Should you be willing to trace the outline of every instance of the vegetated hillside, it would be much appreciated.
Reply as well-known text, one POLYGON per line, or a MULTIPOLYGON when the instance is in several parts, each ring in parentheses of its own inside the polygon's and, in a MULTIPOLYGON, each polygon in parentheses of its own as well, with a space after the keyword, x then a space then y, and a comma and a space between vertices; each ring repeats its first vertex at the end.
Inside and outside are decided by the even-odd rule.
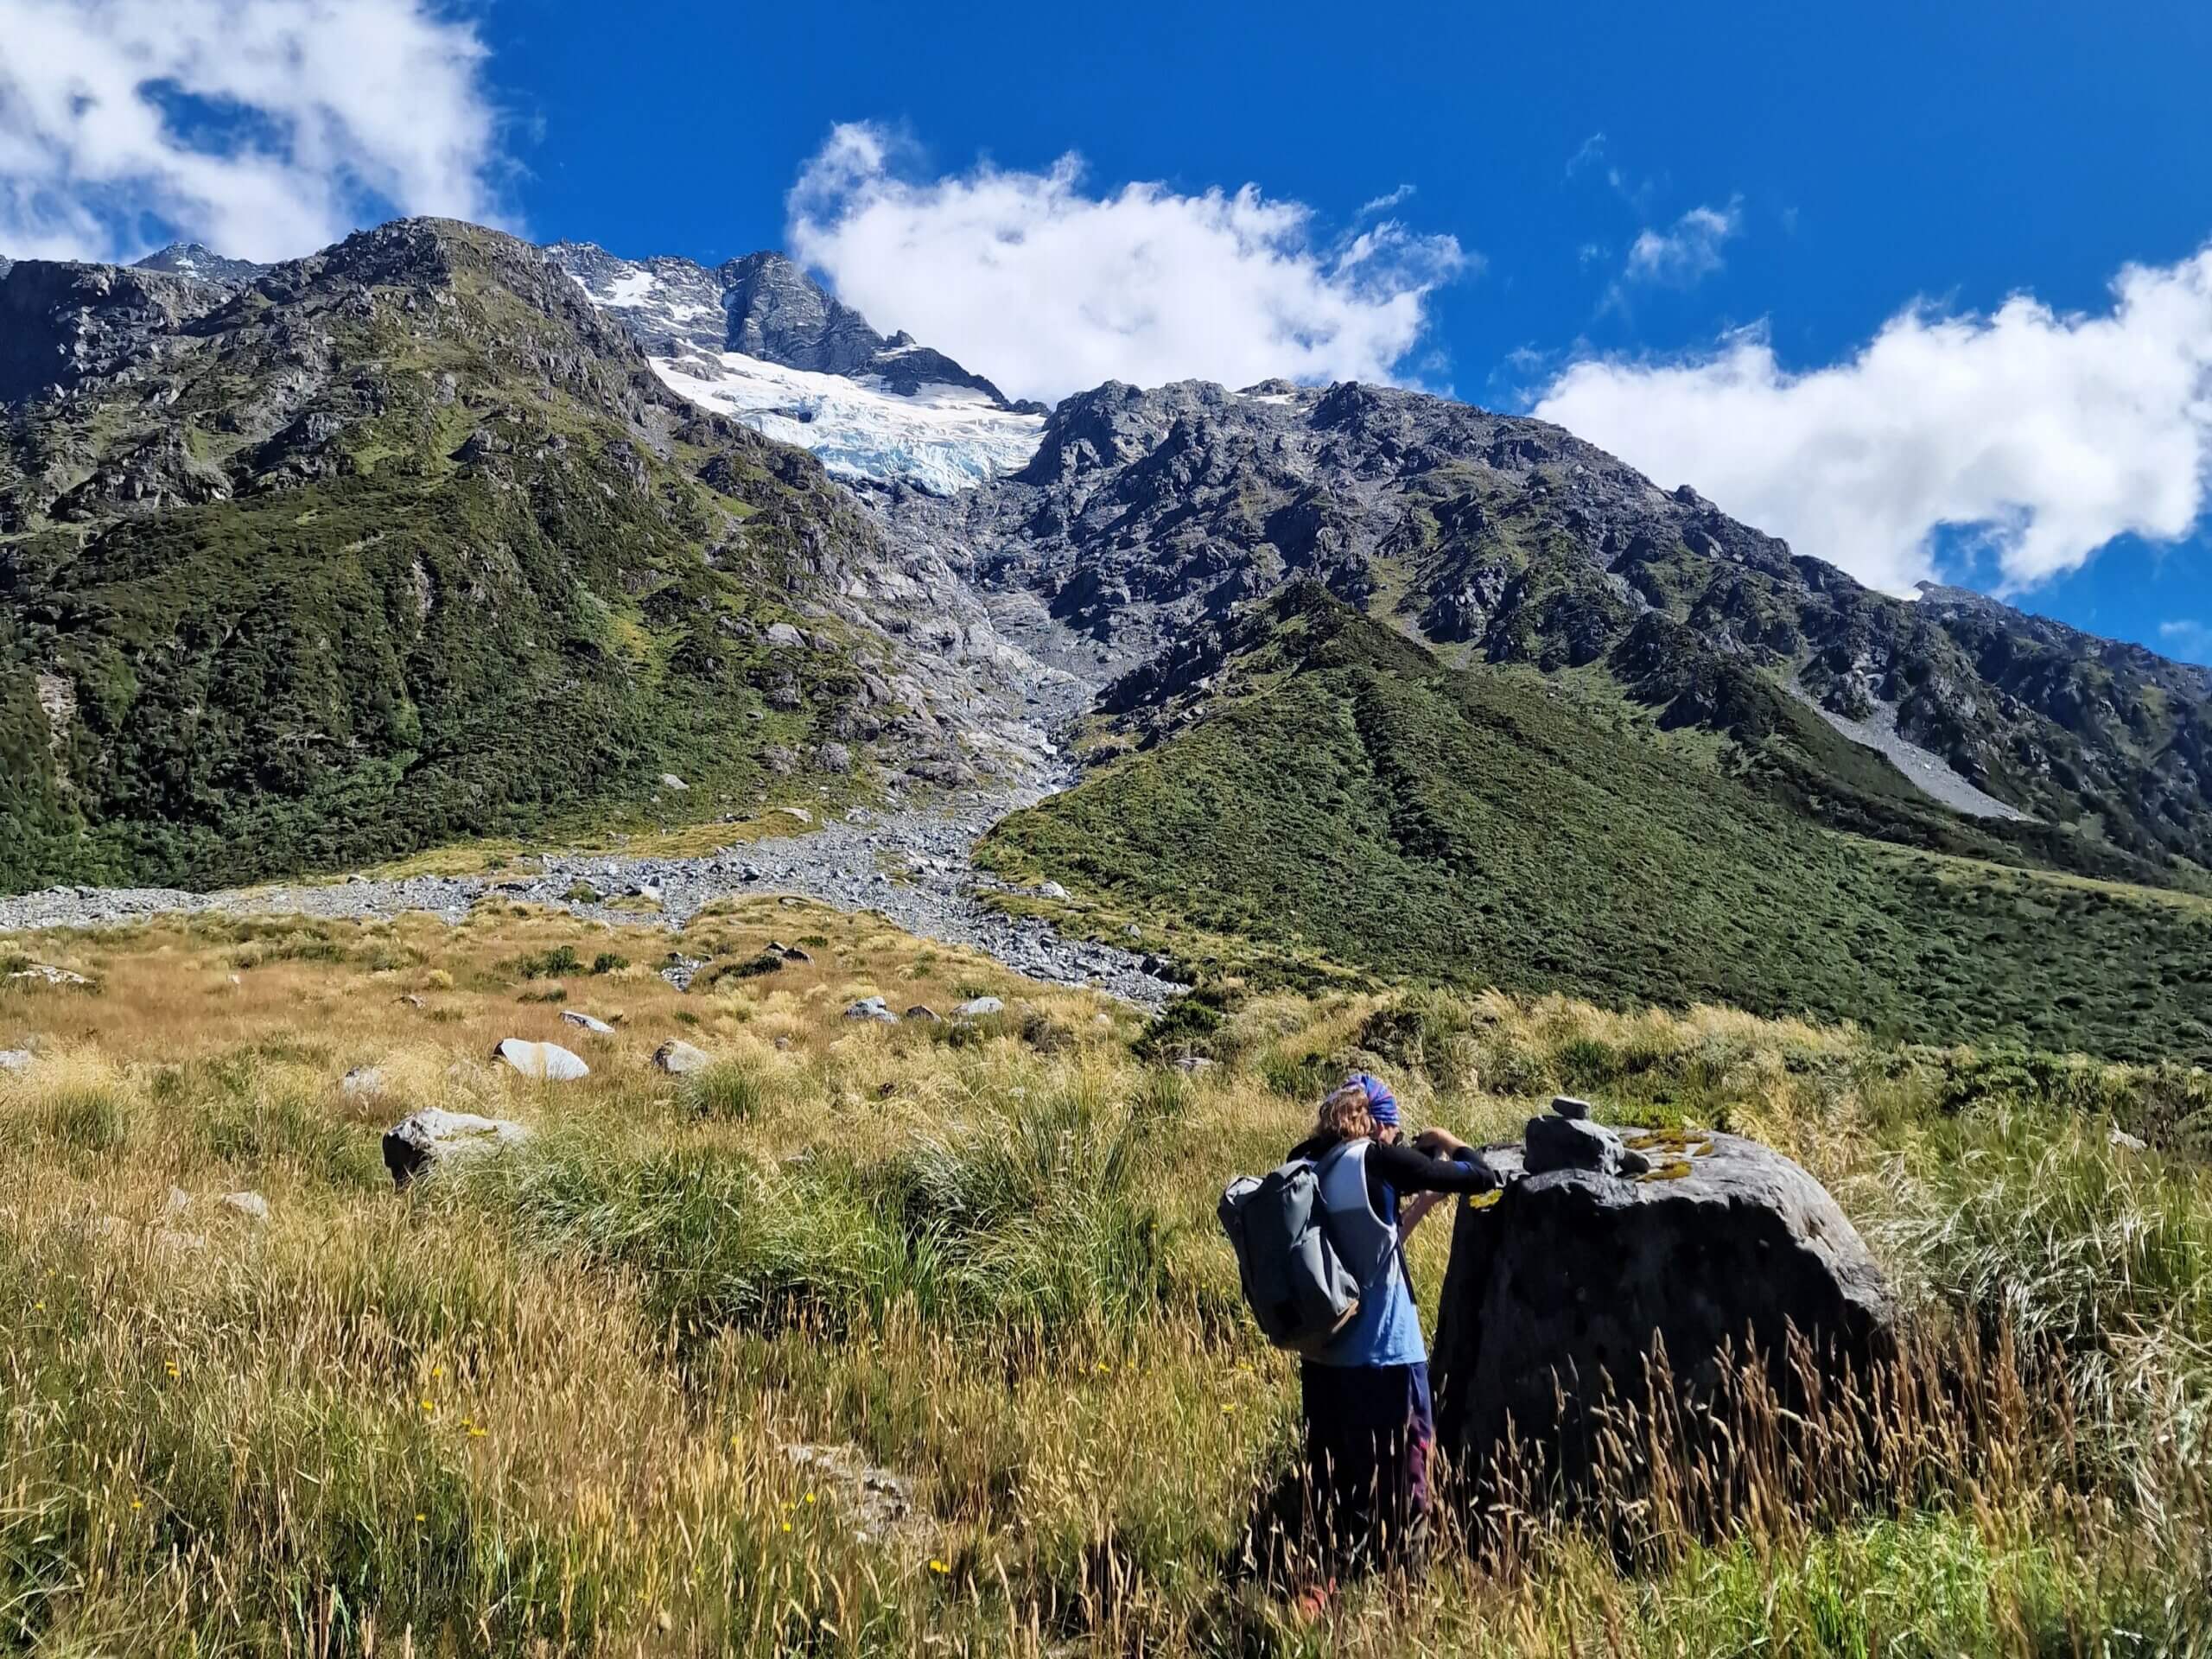
POLYGON ((883 636, 840 597, 888 569, 880 537, 810 459, 692 409, 659 386, 634 346, 541 253, 508 237, 444 221, 396 223, 245 282, 22 261, 0 283, 0 885, 14 889, 56 879, 210 883, 391 855, 460 835, 527 831, 584 805, 642 804, 677 773, 695 810, 754 798, 797 766, 842 779, 878 737, 904 758, 958 766, 883 636))
POLYGON ((1391 977, 1567 992, 1611 1003, 1723 1001, 1767 1014, 1808 1013, 1918 1040, 2007 1039, 2120 1057, 2211 1058, 2212 906, 2200 900, 1917 854, 1815 827, 1700 757, 1606 724, 1562 686, 1498 669, 1447 670, 1427 651, 1307 585, 1285 591, 1213 671, 1205 702, 1169 734, 1103 766, 1074 791, 1005 821, 983 844, 983 857, 1011 874, 1056 877, 1098 906, 1098 918, 1172 924, 1166 950, 1185 974, 1236 972, 1311 985, 1367 971, 1391 977))
POLYGON ((1885 765, 1872 769, 1811 711, 1885 724, 1990 798, 1980 841, 2011 861, 2158 880, 2199 882, 2212 857, 2212 683, 2204 671, 1946 589, 1904 603, 1730 518, 1686 485, 1668 490, 1560 428, 1403 390, 1345 385, 1315 391, 1274 382, 1240 393, 1192 382, 1146 391, 1112 383, 1060 403, 1028 467, 947 503, 908 499, 893 505, 893 524, 965 545, 986 584, 1041 594, 1055 614, 1132 668, 1250 598, 1306 578, 1434 645, 1452 661, 1600 669, 1671 726, 1714 730, 1766 759, 1753 779, 1823 820, 1919 846, 1954 845, 1960 823, 1885 765))

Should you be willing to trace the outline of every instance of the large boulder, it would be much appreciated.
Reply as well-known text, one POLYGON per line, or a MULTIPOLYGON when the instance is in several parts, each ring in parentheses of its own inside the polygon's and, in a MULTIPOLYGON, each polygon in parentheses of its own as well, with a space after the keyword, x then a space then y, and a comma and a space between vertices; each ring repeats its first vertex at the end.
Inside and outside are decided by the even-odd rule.
POLYGON ((518 1122, 428 1108, 411 1115, 383 1134, 382 1157, 396 1186, 404 1188, 417 1176, 434 1166, 457 1157, 480 1155, 501 1150, 527 1139, 531 1131, 518 1122))
POLYGON ((579 1080, 589 1075, 588 1065, 570 1051, 556 1044, 507 1038, 495 1046, 493 1055, 526 1077, 543 1082, 579 1080))
MULTIPOLYGON (((1622 1137, 1650 1166, 1640 1175, 1561 1166, 1530 1174, 1520 1147, 1492 1148, 1486 1155, 1508 1179, 1503 1191, 1459 1205, 1433 1353, 1440 1445, 1483 1493, 1497 1490, 1510 1436, 1529 1474, 1571 1501, 1592 1483, 1600 1427, 1656 1406, 1689 1437, 1726 1437, 1726 1418, 1759 1378, 1785 1410, 1803 1414, 1816 1394, 1831 1407, 1895 1346, 1895 1310, 1877 1264, 1832 1197, 1802 1167, 1764 1145, 1730 1134, 1698 1131, 1622 1137)), ((1594 1126, 1554 1116, 1543 1138, 1594 1126)))

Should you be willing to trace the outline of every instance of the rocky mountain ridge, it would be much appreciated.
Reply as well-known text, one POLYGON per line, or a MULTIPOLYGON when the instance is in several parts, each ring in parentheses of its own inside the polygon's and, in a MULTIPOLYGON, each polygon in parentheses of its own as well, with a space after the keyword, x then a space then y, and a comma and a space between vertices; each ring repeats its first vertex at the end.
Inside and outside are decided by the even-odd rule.
POLYGON ((601 307, 618 313, 651 357, 714 359, 728 352, 792 369, 870 381, 897 395, 912 396, 925 386, 950 386, 979 393, 998 409, 1041 414, 1041 405, 1012 404, 991 382, 903 333, 880 335, 858 312, 833 297, 785 254, 761 251, 710 269, 677 256, 630 261, 589 243, 556 242, 545 251, 601 307))
MULTIPOLYGON (((874 715, 837 714, 810 741, 863 768, 878 741, 893 775, 956 781, 1046 758, 1046 726, 1112 680, 1102 709, 1145 741, 1200 718, 1230 623, 1248 602, 1306 580, 1442 652, 1447 661, 1571 676, 1662 728, 1715 733, 1726 763, 1827 823, 1933 847, 2135 876, 2212 863, 2206 674, 1950 588, 1900 602, 1730 518, 1687 486, 1668 490, 1557 427, 1395 388, 1108 385, 1027 413, 947 359, 873 329, 779 255, 755 255, 711 271, 684 260, 624 261, 582 243, 540 251, 490 232, 410 220, 359 235, 310 259, 263 269, 183 246, 130 268, 19 262, 0 282, 0 399, 16 411, 0 468, 0 579, 18 607, 10 641, 11 752, 60 757, 113 710, 86 691, 114 674, 62 662, 61 640, 108 626, 64 594, 116 577, 103 556, 173 523, 224 541, 232 512, 291 490, 474 483, 538 509, 611 463, 631 499, 720 576, 754 582, 833 658, 864 655, 874 715), (841 491, 781 444, 734 437, 742 426, 810 448, 855 488, 841 491), (734 518, 696 517, 695 489, 736 500, 734 518)), ((654 568, 614 575, 620 603, 669 623, 654 568)), ((131 555, 132 603, 164 613, 162 556, 131 555)))
POLYGON ((1245 601, 1308 579, 1460 661, 1598 675, 1669 727, 1721 733, 1781 791, 1842 826, 1947 847, 1951 812, 1885 762, 1874 764, 1850 728, 1872 720, 1992 804, 1990 831, 2036 855, 2103 870, 2212 861, 2212 778, 2204 753, 2212 722, 2205 673, 1947 589, 1904 602, 1731 518, 1686 485, 1668 491, 1563 429, 1404 390, 1352 385, 1304 389, 1277 381, 1237 391, 1195 382, 1144 390, 1113 383, 1065 399, 1049 416, 1035 456, 1023 469, 945 499, 895 492, 880 505, 894 538, 938 550, 992 595, 1024 595, 1081 642, 1063 656, 1144 676, 1173 662, 1245 601), (1831 729, 1806 732, 1798 709, 1811 705, 1831 729))
POLYGON ((17 831, 1 865, 11 884, 67 874, 204 881, 362 858, 624 801, 649 810, 665 772, 734 805, 782 791, 951 784, 1039 764, 1050 747, 1026 710, 1039 677, 945 570, 895 549, 811 459, 675 397, 632 340, 541 252, 495 232, 420 219, 385 226, 238 283, 156 270, 19 261, 0 282, 0 396, 10 413, 0 470, 0 748, 9 760, 0 811, 17 831))

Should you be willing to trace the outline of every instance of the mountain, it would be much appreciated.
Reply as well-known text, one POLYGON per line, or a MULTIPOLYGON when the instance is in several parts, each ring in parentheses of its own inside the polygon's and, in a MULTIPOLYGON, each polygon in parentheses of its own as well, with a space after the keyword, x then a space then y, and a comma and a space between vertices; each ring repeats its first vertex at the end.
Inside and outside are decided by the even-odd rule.
POLYGON ((632 340, 536 249, 494 232, 419 219, 360 233, 322 253, 262 271, 251 285, 163 270, 18 261, 0 283, 0 599, 1 882, 122 879, 202 884, 355 861, 462 836, 529 830, 582 814, 652 810, 665 772, 683 778, 693 811, 819 783, 834 793, 904 777, 951 783, 1044 752, 1001 677, 1011 657, 940 563, 901 553, 810 457, 697 409, 666 390, 632 340))
POLYGON ((253 281, 270 267, 217 254, 197 242, 180 242, 170 245, 135 262, 133 268, 197 278, 203 281, 240 285, 253 281))
POLYGON ((835 474, 859 481, 912 484, 944 494, 1020 467, 1033 454, 1042 432, 1041 406, 1012 404, 989 381, 903 334, 884 337, 779 252, 759 252, 710 270, 680 257, 623 260, 593 245, 563 242, 546 250, 589 297, 634 334, 666 383, 682 395, 778 439, 813 451, 835 474))
POLYGON ((1053 878, 1076 893, 1069 918, 1113 938, 1135 924, 1185 978, 1236 976, 1314 989, 1388 977, 1591 995, 1612 1004, 1721 1002, 1764 1014, 1855 1020, 1890 1036, 1945 1042, 1973 1037, 2124 1056, 2212 1058, 2204 992, 2212 981, 2212 903, 1913 852, 1821 830, 1690 751, 1650 741, 1591 688, 1523 666, 1459 666, 1306 580, 1283 588, 1224 628, 1200 708, 1155 727, 1159 702, 1141 699, 1115 718, 1125 747, 1071 791, 1001 822, 978 856, 1024 886, 1053 878))
POLYGON ((1726 516, 1687 486, 1669 491, 1560 428, 1396 388, 1265 385, 1238 392, 1194 382, 1145 391, 1114 383, 1065 399, 1050 413, 1035 456, 1020 470, 946 499, 903 498, 886 509, 893 535, 954 550, 985 591, 1046 609, 1064 631, 1061 661, 1134 671, 1185 649, 1240 604, 1308 578, 1460 664, 1516 664, 1600 683, 1646 712, 1659 730, 1713 733, 1761 788, 1831 823, 1932 848, 2017 858, 2107 874, 2192 880, 2212 859, 2206 673, 1944 589, 1907 601, 1878 593, 1726 516))

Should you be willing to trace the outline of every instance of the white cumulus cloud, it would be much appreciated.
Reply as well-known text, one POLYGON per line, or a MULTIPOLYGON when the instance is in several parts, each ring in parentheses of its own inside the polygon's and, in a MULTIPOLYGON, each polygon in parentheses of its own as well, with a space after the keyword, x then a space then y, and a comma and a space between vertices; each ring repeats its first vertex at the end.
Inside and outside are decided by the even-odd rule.
POLYGON ((1194 377, 1239 386, 1265 378, 1390 380, 1425 332, 1429 294, 1470 263, 1452 236, 1419 234, 1389 219, 1330 245, 1318 242, 1306 206, 1264 197, 1255 186, 1185 194, 1145 181, 1093 191, 1072 155, 1039 173, 984 166, 955 175, 915 181, 894 170, 892 141, 875 126, 841 125, 804 169, 790 198, 791 251, 881 329, 906 329, 995 380, 1012 394, 1051 398, 1112 378, 1148 385, 1194 377))
POLYGON ((1762 331, 1731 335, 1710 353, 1673 363, 1596 359, 1571 365, 1542 393, 1535 411, 1623 457, 1666 486, 1688 482, 1729 512, 1881 588, 1900 592, 1937 573, 1939 540, 1959 536, 1994 563, 1999 586, 2018 591, 2083 565, 2101 545, 2125 533, 2166 542, 2188 537, 2201 519, 2212 459, 2212 246, 2171 266, 2128 266, 2113 281, 2111 308, 2094 315, 2062 314, 2022 294, 1988 315, 1946 315, 1921 305, 1899 313, 1849 359, 1802 373, 1784 369, 1762 331))
POLYGON ((497 118, 480 79, 486 50, 473 28, 424 0, 0 0, 0 251, 16 257, 126 257, 170 237, 199 240, 232 256, 264 259, 301 255, 392 211, 496 219, 497 118))

